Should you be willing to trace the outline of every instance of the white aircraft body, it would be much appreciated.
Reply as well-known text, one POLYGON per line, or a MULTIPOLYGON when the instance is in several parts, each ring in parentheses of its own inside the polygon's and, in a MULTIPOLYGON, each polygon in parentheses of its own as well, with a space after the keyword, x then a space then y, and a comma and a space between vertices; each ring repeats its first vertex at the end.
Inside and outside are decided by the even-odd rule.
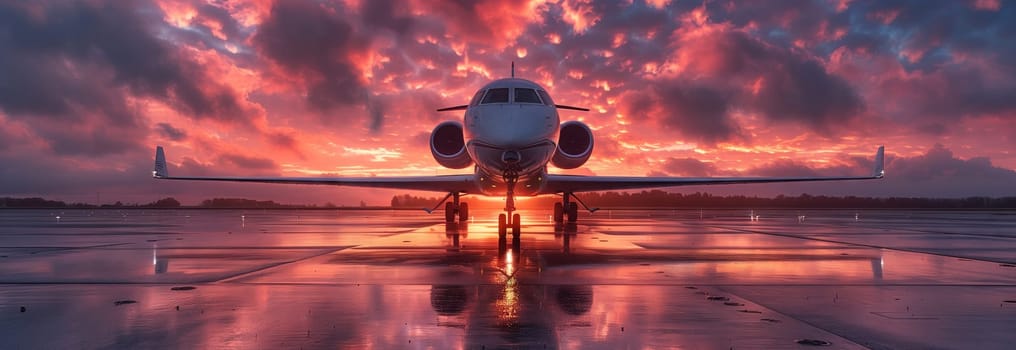
POLYGON ((554 220, 559 223, 575 223, 578 217, 578 203, 582 202, 573 194, 582 192, 704 185, 877 179, 884 177, 884 146, 879 147, 875 157, 873 174, 866 176, 804 177, 656 177, 560 175, 547 173, 548 163, 558 168, 570 169, 582 166, 592 155, 594 137, 590 127, 579 121, 560 122, 559 109, 585 111, 589 109, 554 104, 546 89, 531 81, 518 78, 513 77, 496 80, 478 90, 469 104, 439 109, 438 111, 465 110, 463 121, 446 121, 437 125, 430 135, 430 146, 434 159, 444 167, 458 169, 473 166, 473 173, 458 175, 387 177, 209 177, 169 176, 162 146, 157 147, 153 176, 158 179, 332 185, 443 192, 449 194, 428 213, 445 203, 445 222, 468 221, 468 204, 459 200, 462 195, 504 196, 506 200, 505 212, 499 215, 499 235, 502 243, 509 228, 513 235, 513 245, 517 247, 520 233, 520 221, 518 213, 513 215, 515 196, 562 195, 562 200, 554 205, 554 220))

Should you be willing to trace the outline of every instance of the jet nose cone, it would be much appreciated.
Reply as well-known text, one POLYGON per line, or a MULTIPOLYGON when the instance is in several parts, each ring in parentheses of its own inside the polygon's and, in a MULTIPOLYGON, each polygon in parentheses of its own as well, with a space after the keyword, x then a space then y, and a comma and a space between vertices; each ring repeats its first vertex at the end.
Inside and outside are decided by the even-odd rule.
POLYGON ((557 120, 551 120, 549 115, 545 113, 544 106, 520 106, 516 105, 494 106, 485 106, 481 105, 476 113, 472 123, 467 123, 467 127, 471 128, 475 139, 500 149, 521 149, 551 137, 556 125, 557 120))
POLYGON ((506 164, 514 164, 518 163, 521 159, 521 155, 518 151, 510 150, 503 152, 502 157, 502 161, 506 164))

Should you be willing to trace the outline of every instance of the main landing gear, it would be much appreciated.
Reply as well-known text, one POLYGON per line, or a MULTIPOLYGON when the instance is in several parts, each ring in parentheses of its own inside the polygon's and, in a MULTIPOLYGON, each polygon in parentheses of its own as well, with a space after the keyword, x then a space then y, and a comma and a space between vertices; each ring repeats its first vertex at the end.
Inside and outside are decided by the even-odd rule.
POLYGON ((578 203, 569 201, 573 194, 566 192, 563 195, 562 202, 558 202, 554 204, 554 214, 553 218, 555 223, 564 223, 566 218, 568 223, 576 223, 578 216, 578 203))
POLYGON ((441 202, 445 204, 445 219, 447 224, 455 223, 457 217, 459 222, 468 222, 469 218, 469 210, 468 203, 462 202, 460 204, 460 192, 451 192, 433 208, 428 209, 424 207, 424 210, 430 213, 440 207, 441 202), (450 198, 452 198, 451 202, 446 201, 450 198))

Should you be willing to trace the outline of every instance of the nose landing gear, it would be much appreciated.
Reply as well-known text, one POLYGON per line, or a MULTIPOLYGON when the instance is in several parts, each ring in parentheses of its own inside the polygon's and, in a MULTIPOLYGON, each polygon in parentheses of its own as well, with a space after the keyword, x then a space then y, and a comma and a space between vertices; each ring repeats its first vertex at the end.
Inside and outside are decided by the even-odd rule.
POLYGON ((518 252, 520 249, 520 240, 521 222, 519 213, 513 214, 510 221, 507 220, 508 216, 504 213, 499 214, 499 222, 498 229, 499 237, 498 241, 499 251, 505 251, 507 248, 507 233, 510 228, 512 235, 512 247, 513 251, 518 252))
POLYGON ((499 214, 499 223, 498 227, 499 241, 499 251, 504 251, 507 244, 507 232, 510 226, 512 234, 512 248, 514 252, 520 252, 521 219, 519 214, 515 213, 514 198, 514 188, 518 180, 518 173, 514 170, 510 168, 504 171, 503 176, 507 186, 506 193, 506 200, 505 213, 499 214))

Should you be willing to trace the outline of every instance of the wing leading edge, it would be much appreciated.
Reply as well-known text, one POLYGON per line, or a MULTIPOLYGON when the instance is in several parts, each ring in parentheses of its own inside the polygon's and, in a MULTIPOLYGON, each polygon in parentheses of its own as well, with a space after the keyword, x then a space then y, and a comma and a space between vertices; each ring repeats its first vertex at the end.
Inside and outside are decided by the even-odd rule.
POLYGON ((197 177, 187 176, 177 177, 169 175, 163 147, 157 146, 153 177, 157 179, 174 180, 204 181, 246 182, 263 183, 329 185, 357 187, 398 189, 441 192, 455 192, 473 194, 480 192, 474 175, 407 176, 403 177, 197 177))
POLYGON ((542 193, 580 192, 670 187, 698 185, 740 184, 761 183, 792 182, 863 180, 880 179, 884 177, 884 146, 880 146, 875 157, 872 175, 864 176, 803 177, 721 177, 699 178, 663 177, 592 176, 566 175, 548 175, 542 193))

